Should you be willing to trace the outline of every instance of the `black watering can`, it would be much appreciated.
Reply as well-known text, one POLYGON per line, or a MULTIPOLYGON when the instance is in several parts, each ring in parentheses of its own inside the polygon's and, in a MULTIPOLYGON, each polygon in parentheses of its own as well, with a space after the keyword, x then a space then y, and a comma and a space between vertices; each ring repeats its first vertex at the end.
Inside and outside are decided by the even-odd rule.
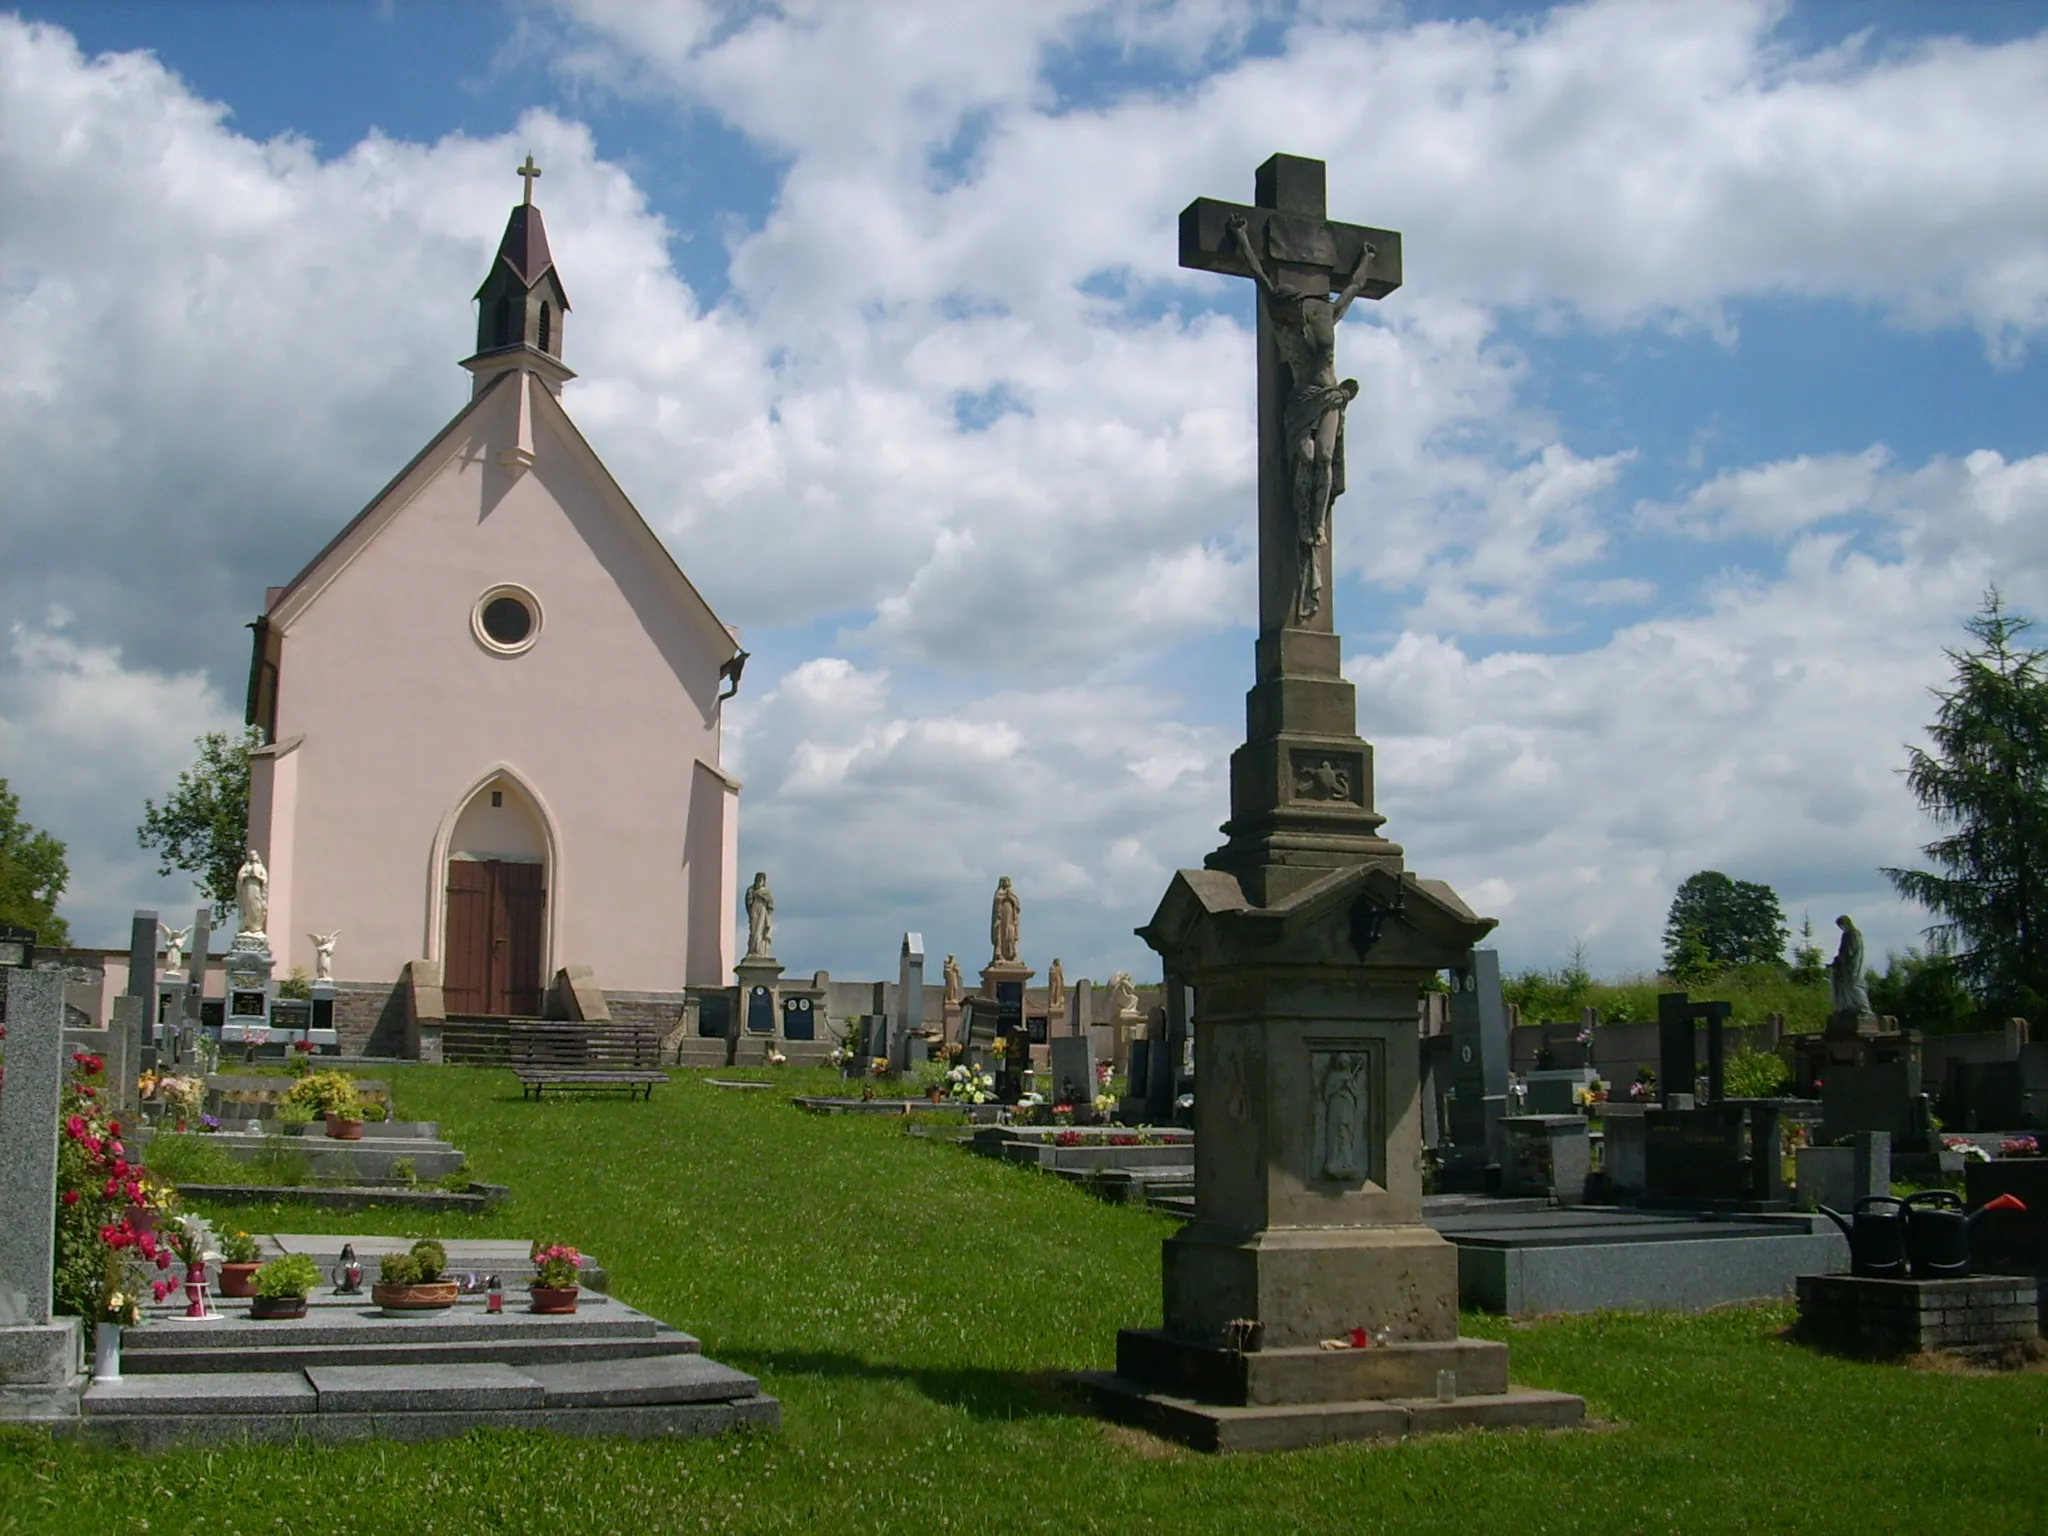
POLYGON ((1993 1210, 2026 1210, 2025 1204, 2012 1194, 2003 1194, 1966 1216, 1961 1197, 1945 1188, 1917 1192, 1905 1199, 1906 1250, 1912 1278, 1924 1280, 1965 1278, 1971 1273, 1971 1231, 1984 1215, 1993 1210))
POLYGON ((1890 1195, 1870 1195, 1856 1202, 1853 1219, 1822 1204, 1817 1208, 1841 1229, 1850 1246, 1852 1275, 1866 1278, 1903 1279, 1908 1275, 1907 1242, 1908 1202, 1890 1195))

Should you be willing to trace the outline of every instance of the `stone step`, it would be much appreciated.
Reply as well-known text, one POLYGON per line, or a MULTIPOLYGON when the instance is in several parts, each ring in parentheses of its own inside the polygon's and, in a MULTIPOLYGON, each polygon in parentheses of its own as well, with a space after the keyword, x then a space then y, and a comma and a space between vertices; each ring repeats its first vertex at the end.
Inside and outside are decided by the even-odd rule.
POLYGON ((758 1379, 691 1353, 619 1362, 567 1361, 524 1365, 503 1361, 429 1361, 388 1364, 320 1364, 297 1369, 235 1370, 168 1376, 124 1374, 118 1381, 92 1383, 82 1396, 83 1413, 102 1417, 171 1413, 198 1414, 408 1413, 457 1410, 557 1407, 613 1407, 738 1400, 758 1395, 758 1379))
POLYGON ((490 1315, 476 1299, 445 1310, 387 1315, 366 1297, 320 1297, 302 1319, 251 1320, 245 1303, 227 1301, 222 1316, 195 1321, 160 1313, 140 1327, 124 1330, 124 1358, 135 1359, 251 1348, 321 1348, 356 1345, 413 1347, 483 1342, 654 1339, 665 1326, 645 1314, 586 1293, 576 1313, 551 1317, 527 1311, 511 1297, 506 1312, 490 1315))
POLYGON ((123 1372, 134 1375, 187 1375, 303 1369, 330 1365, 380 1366, 413 1363, 458 1363, 498 1361, 525 1369, 576 1363, 626 1362, 695 1356, 701 1347, 693 1336, 666 1328, 651 1336, 540 1338, 505 1340, 486 1339, 430 1344, 401 1340, 364 1344, 282 1344, 275 1342, 227 1344, 208 1350, 124 1350, 123 1372))

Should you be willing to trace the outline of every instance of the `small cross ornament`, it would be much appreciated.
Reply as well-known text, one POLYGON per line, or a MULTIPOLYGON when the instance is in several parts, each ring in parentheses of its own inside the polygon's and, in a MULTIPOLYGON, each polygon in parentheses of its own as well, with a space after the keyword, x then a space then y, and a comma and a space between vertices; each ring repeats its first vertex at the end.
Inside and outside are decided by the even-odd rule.
POLYGON ((542 174, 542 170, 535 163, 531 153, 526 156, 524 164, 516 169, 516 173, 522 177, 524 184, 523 204, 532 205, 533 180, 542 174))

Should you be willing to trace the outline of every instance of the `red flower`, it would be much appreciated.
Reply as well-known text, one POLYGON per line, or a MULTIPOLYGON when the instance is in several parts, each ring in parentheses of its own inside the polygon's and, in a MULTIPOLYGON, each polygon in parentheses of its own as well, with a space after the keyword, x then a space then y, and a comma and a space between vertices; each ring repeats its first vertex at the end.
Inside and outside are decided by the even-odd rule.
POLYGON ((151 1281, 154 1300, 162 1301, 169 1292, 171 1288, 168 1283, 161 1281, 151 1281))
POLYGON ((65 1125, 66 1133, 74 1139, 79 1140, 84 1139, 87 1133, 87 1126, 83 1117, 73 1114, 67 1118, 65 1125))
POLYGON ((103 1242, 113 1245, 117 1234, 117 1229, 113 1224, 103 1225, 100 1231, 100 1236, 103 1242))
POLYGON ((170 1262, 170 1254, 166 1251, 158 1251, 155 1260, 156 1267, 161 1270, 168 1269, 170 1262))
POLYGON ((117 1141, 112 1143, 109 1150, 117 1158, 121 1158, 125 1157, 125 1152, 122 1144, 117 1141))
POLYGON ((103 1189, 103 1198, 111 1200, 115 1197, 119 1189, 119 1180, 110 1177, 105 1182, 103 1189))
POLYGON ((108 1131, 108 1135, 117 1136, 121 1133, 121 1127, 119 1121, 109 1122, 108 1131))
POLYGON ((67 1206, 75 1205, 79 1198, 79 1193, 76 1189, 63 1191, 61 1202, 67 1206))
POLYGON ((148 1232, 138 1234, 137 1245, 141 1254, 146 1258, 154 1258, 157 1251, 156 1241, 154 1235, 148 1232))

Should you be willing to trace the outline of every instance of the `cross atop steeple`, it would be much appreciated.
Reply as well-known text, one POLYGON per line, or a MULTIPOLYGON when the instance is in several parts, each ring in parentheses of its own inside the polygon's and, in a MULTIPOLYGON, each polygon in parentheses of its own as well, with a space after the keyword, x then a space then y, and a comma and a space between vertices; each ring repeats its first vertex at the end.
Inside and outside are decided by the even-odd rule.
POLYGON ((535 163, 531 153, 526 156, 524 164, 516 169, 516 173, 522 177, 524 185, 523 205, 531 206, 532 202, 533 181, 544 173, 535 163))

